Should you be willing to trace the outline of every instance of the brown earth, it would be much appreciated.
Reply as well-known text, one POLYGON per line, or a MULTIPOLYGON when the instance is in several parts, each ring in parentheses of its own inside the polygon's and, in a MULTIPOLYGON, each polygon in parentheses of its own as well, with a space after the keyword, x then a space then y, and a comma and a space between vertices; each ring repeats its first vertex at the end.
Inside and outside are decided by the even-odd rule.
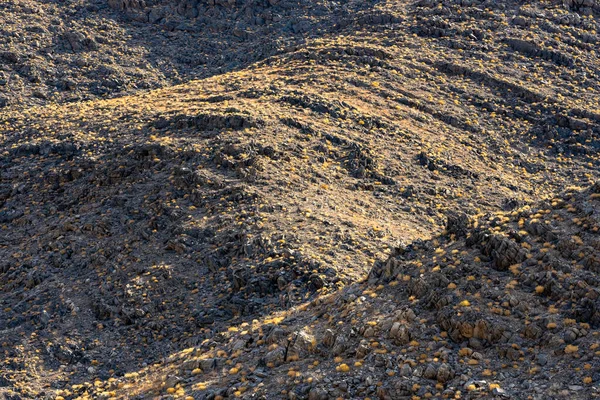
POLYGON ((598 332, 598 193, 600 134, 598 35, 598 5, 593 2, 539 2, 419 1, 363 3, 303 2, 100 2, 9 1, 1 4, 0 90, 0 208, 0 394, 7 398, 248 398, 324 399, 333 398, 591 398, 600 379, 596 339, 598 332))

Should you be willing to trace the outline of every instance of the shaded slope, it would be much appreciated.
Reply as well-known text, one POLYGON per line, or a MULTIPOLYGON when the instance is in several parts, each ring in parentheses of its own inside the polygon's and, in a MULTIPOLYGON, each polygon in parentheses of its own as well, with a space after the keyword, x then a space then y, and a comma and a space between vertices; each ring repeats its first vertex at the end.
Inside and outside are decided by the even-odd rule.
MULTIPOLYGON (((295 0, 214 2, 210 1, 175 1, 71 0, 61 2, 41 0, 11 0, 0 3, 0 107, 72 102, 126 95, 135 91, 167 86, 247 67, 252 63, 338 29, 340 23, 348 24, 356 20, 361 24, 368 24, 375 16, 381 21, 381 13, 372 10, 374 3, 323 1, 304 2, 295 0)), ((399 22, 393 15, 384 15, 384 22, 399 22)))

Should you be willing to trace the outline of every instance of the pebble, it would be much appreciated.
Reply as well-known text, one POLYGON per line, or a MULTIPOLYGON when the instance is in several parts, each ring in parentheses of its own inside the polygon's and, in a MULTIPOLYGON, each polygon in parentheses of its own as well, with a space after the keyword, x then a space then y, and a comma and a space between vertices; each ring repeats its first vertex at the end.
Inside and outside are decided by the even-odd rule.
POLYGON ((400 375, 406 377, 410 376, 412 373, 412 369, 409 364, 403 364, 400 369, 400 375))
POLYGON ((492 390, 492 394, 496 396, 499 396, 505 398, 511 398, 510 394, 505 390, 501 388, 495 388, 492 390))
POLYGON ((546 365, 548 362, 548 356, 544 353, 540 353, 536 356, 536 360, 539 365, 542 366, 546 365))

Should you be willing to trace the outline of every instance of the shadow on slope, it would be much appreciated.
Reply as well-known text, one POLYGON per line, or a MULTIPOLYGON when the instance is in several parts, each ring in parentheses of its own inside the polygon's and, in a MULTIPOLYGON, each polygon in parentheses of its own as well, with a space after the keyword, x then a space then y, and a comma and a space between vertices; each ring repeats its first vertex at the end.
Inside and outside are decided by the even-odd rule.
POLYGON ((454 398, 459 391, 471 398, 507 398, 518 393, 522 395, 588 398, 599 375, 597 334, 600 326, 599 281, 597 275, 600 265, 599 206, 600 184, 583 190, 573 188, 553 198, 506 212, 501 211, 469 218, 463 214, 450 214, 444 234, 428 240, 419 240, 396 249, 387 260, 376 262, 366 282, 350 284, 336 293, 317 298, 300 306, 227 329, 195 346, 169 356, 163 362, 99 385, 77 386, 78 393, 89 390, 114 392, 115 396, 126 394, 138 398, 171 394, 202 399, 237 397, 244 398, 312 399, 372 397, 394 399, 415 396, 454 398))

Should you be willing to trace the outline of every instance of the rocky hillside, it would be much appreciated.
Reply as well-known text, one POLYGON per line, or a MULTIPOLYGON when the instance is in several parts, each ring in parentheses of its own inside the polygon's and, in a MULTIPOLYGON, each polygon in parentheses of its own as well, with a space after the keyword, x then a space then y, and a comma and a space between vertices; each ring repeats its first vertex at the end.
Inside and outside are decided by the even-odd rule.
POLYGON ((5 2, 1 35, 0 94, 6 100, 0 112, 0 340, 0 393, 7 398, 262 398, 313 399, 482 397, 589 398, 598 380, 595 349, 598 246, 597 228, 600 133, 598 35, 598 7, 594 2, 420 1, 362 3, 281 1, 260 3, 73 1, 5 2), (111 64, 120 84, 106 86, 97 70, 111 64), (60 89, 54 82, 64 78, 73 81, 72 89, 60 89), (39 81, 24 73, 27 65, 39 69, 39 81))
POLYGON ((320 37, 351 23, 367 25, 372 18, 387 22, 398 22, 389 15, 364 13, 372 9, 373 4, 357 2, 277 0, 235 1, 196 1, 80 0, 50 1, 42 0, 8 0, 0 4, 0 108, 10 105, 37 105, 61 102, 71 102, 124 95, 138 90, 155 88, 244 68, 252 63, 306 42, 310 38, 320 37))
POLYGON ((600 318, 598 271, 600 267, 600 184, 582 190, 574 188, 537 204, 469 217, 463 214, 450 214, 445 232, 431 240, 419 240, 395 249, 386 261, 377 261, 365 282, 352 284, 335 293, 261 319, 232 326, 197 345, 170 355, 162 362, 105 382, 78 385, 66 394, 116 397, 125 392, 140 399, 152 396, 190 398, 281 398, 298 399, 369 398, 390 399, 413 398, 529 398, 533 399, 564 398, 588 399, 600 396, 596 385, 600 371, 598 333, 600 318))

